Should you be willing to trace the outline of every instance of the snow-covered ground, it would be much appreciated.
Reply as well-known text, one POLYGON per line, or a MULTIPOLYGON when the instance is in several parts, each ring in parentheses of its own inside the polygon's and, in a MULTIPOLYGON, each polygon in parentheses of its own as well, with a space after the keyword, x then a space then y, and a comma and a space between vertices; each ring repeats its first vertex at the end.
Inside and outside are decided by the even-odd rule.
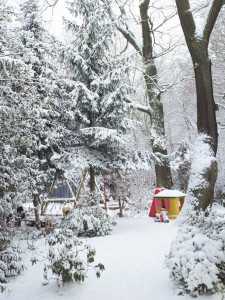
MULTIPOLYGON (((88 243, 96 247, 97 255, 96 262, 101 262, 105 265, 106 269, 102 275, 101 279, 97 279, 92 272, 83 284, 72 284, 66 285, 62 288, 58 288, 53 280, 48 286, 42 286, 42 264, 40 263, 32 267, 29 262, 29 257, 32 253, 26 256, 28 267, 20 277, 10 283, 10 291, 6 294, 0 296, 0 299, 9 300, 55 300, 59 299, 68 300, 74 299, 81 300, 164 300, 187 300, 194 299, 187 296, 178 296, 171 283, 168 276, 168 271, 164 265, 165 255, 168 253, 171 241, 175 237, 177 230, 176 224, 172 223, 166 224, 156 223, 151 219, 147 217, 138 217, 134 218, 126 218, 120 219, 111 236, 101 237, 89 239, 88 243)), ((200 297, 201 300, 221 300, 222 297, 219 295, 210 297, 200 297)))

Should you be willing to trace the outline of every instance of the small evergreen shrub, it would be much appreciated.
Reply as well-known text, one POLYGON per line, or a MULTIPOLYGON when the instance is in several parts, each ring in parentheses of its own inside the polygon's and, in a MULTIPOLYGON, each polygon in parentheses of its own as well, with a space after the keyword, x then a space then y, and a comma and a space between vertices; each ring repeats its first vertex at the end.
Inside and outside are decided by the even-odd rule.
POLYGON ((63 223, 65 225, 72 229, 74 233, 78 236, 92 237, 97 236, 103 236, 108 235, 112 232, 112 228, 114 223, 113 219, 106 213, 106 211, 97 205, 94 206, 78 208, 74 209, 72 213, 64 218, 63 223))
POLYGON ((2 293, 6 289, 9 278, 15 277, 18 275, 23 271, 24 267, 22 261, 21 254, 21 250, 16 246, 10 246, 10 242, 5 235, 4 240, 2 237, 0 241, 1 246, 0 253, 0 290, 2 293))
POLYGON ((225 217, 225 209, 215 204, 208 215, 202 213, 195 217, 187 224, 183 224, 181 229, 179 231, 176 239, 172 244, 170 252, 166 260, 167 267, 169 268, 171 278, 182 291, 191 295, 196 296, 204 294, 212 294, 222 290, 225 288, 225 231, 224 227, 225 217))
POLYGON ((62 286, 65 282, 83 282, 87 276, 87 274, 90 268, 94 268, 96 273, 96 277, 100 277, 101 273, 104 269, 104 265, 100 263, 95 265, 94 266, 95 258, 95 250, 88 245, 82 240, 75 236, 72 230, 65 228, 61 228, 63 229, 58 229, 49 237, 48 242, 49 246, 48 261, 44 268, 44 280, 43 284, 47 284, 49 280, 49 272, 50 270, 54 276, 55 274, 58 286, 62 286))

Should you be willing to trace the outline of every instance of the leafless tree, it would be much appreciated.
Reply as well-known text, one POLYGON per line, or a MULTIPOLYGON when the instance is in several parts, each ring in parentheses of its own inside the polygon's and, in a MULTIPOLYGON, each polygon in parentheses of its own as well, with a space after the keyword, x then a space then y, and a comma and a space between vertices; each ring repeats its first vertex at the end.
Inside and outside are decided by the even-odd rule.
MULTIPOLYGON (((134 35, 130 30, 126 23, 122 26, 118 25, 117 28, 124 37, 142 58, 143 62, 143 71, 148 99, 149 106, 145 109, 142 107, 137 106, 138 110, 149 114, 151 122, 151 134, 152 148, 155 159, 155 164, 156 182, 157 186, 163 186, 169 188, 173 185, 172 181, 172 177, 166 145, 163 105, 161 101, 161 94, 163 92, 158 83, 158 74, 155 59, 171 50, 173 47, 169 45, 168 49, 163 49, 161 54, 155 55, 154 50, 154 46, 155 42, 154 37, 154 32, 164 25, 167 21, 175 16, 175 13, 168 16, 154 29, 151 18, 149 15, 150 0, 142 0, 139 5, 139 9, 141 22, 142 38, 142 49, 139 45, 134 35)), ((121 15, 125 14, 124 7, 120 5, 121 15)))
MULTIPOLYGON (((224 0, 212 0, 211 6, 206 21, 205 25, 198 33, 196 29, 196 22, 191 9, 189 0, 176 0, 176 4, 181 26, 182 27, 186 42, 188 48, 192 59, 195 76, 196 91, 197 97, 197 124, 198 132, 207 134, 211 139, 211 147, 214 154, 216 156, 218 144, 218 134, 216 116, 217 107, 214 100, 212 75, 211 66, 211 62, 208 51, 210 37, 220 11, 224 3, 224 0)), ((217 176, 217 166, 216 161, 211 162, 208 167, 208 168, 201 171, 204 173, 207 184, 200 189, 199 187, 191 191, 199 201, 198 207, 204 209, 208 207, 212 203, 214 194, 214 188, 217 176)))

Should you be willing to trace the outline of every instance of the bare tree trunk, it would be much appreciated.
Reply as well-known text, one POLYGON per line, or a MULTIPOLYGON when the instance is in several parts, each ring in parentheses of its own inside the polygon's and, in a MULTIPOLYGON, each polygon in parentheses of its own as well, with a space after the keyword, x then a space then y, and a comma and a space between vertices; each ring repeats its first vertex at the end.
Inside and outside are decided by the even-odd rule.
POLYGON ((86 178, 87 170, 84 170, 84 172, 82 172, 80 183, 76 194, 74 204, 74 208, 75 208, 79 201, 80 196, 82 188, 83 188, 85 179, 86 178))
MULTIPOLYGON (((142 0, 139 6, 141 21, 142 31, 143 49, 140 48, 132 32, 131 32, 126 24, 125 29, 117 24, 117 28, 127 41, 143 59, 144 67, 144 76, 149 104, 146 108, 142 106, 134 106, 140 111, 146 113, 150 116, 151 124, 151 133, 152 150, 155 157, 155 168, 156 182, 157 186, 163 186, 169 188, 173 185, 170 164, 167 151, 166 144, 164 121, 164 117, 163 106, 161 102, 161 93, 158 87, 158 76, 153 54, 152 27, 151 19, 148 15, 150 0, 142 0)), ((124 9, 119 6, 121 11, 121 15, 125 14, 124 9)))
MULTIPOLYGON (((205 26, 200 34, 196 32, 196 25, 190 6, 189 0, 176 0, 176 4, 180 21, 184 34, 189 51, 192 58, 195 75, 196 90, 197 96, 197 122, 198 132, 207 134, 210 138, 209 144, 215 156, 216 156, 218 144, 218 135, 216 117, 216 107, 213 94, 213 88, 211 68, 211 62, 208 53, 208 47, 210 36, 219 13, 224 3, 224 0, 213 0, 211 7, 208 14, 205 26)), ((205 210, 213 201, 215 184, 217 177, 217 163, 215 159, 199 174, 204 177, 205 183, 201 188, 197 187, 192 187, 191 193, 195 195, 195 198, 199 200, 199 205, 196 207, 205 210)))
POLYGON ((104 207, 106 212, 108 212, 108 208, 107 203, 109 199, 108 198, 106 190, 106 181, 103 175, 103 188, 104 202, 104 207))
MULTIPOLYGON (((195 58, 193 62, 194 67, 196 87, 197 99, 197 127, 199 133, 205 133, 211 138, 209 142, 215 156, 216 156, 218 145, 218 132, 216 118, 216 107, 214 99, 213 90, 212 76, 211 69, 211 62, 208 56, 207 50, 204 46, 200 45, 200 49, 196 48, 195 58)), ((195 190, 196 198, 198 197, 199 203, 198 208, 205 210, 214 200, 214 189, 218 174, 217 161, 210 161, 209 167, 202 170, 202 174, 204 174, 204 179, 207 184, 201 189, 195 190)))
POLYGON ((166 145, 164 118, 163 105, 161 101, 161 95, 160 91, 158 87, 158 75, 156 66, 154 61, 153 54, 153 45, 151 29, 151 21, 148 15, 148 11, 150 0, 146 0, 141 2, 140 7, 140 12, 142 28, 143 50, 144 75, 149 103, 151 110, 151 131, 152 149, 154 154, 156 158, 155 166, 156 182, 157 186, 161 186, 169 188, 173 185, 171 172, 166 145))
POLYGON ((207 50, 204 46, 200 46, 197 59, 194 60, 194 67, 196 83, 197 101, 197 127, 199 132, 207 133, 212 139, 212 144, 213 150, 216 156, 218 144, 218 134, 216 118, 216 105, 214 100, 211 67, 211 62, 208 56, 207 50))
POLYGON ((40 202, 39 195, 36 193, 34 193, 33 196, 33 204, 34 208, 35 220, 35 224, 38 229, 40 229, 41 224, 40 223, 40 202))
POLYGON ((96 188, 95 177, 95 171, 93 167, 91 166, 90 165, 89 171, 90 179, 89 183, 90 191, 91 193, 95 193, 96 188))
POLYGON ((99 205, 99 198, 96 192, 96 188, 95 175, 95 170, 93 166, 90 166, 89 169, 89 175, 90 177, 89 182, 90 192, 89 197, 90 195, 89 201, 89 205, 92 206, 99 205))
MULTIPOLYGON (((211 68, 211 62, 208 57, 208 52, 206 56, 202 55, 199 66, 195 67, 196 90, 197 94, 197 127, 199 132, 206 133, 211 139, 210 143, 215 156, 216 156, 218 145, 218 132, 216 118, 216 106, 214 101, 213 88, 211 68)), ((208 182, 208 186, 199 193, 199 208, 204 210, 210 205, 211 205, 214 199, 214 189, 217 178, 218 173, 217 160, 210 162, 208 169, 202 170, 205 176, 205 181, 208 182)), ((206 52, 206 48, 205 51, 203 49, 202 53, 206 52)))
POLYGON ((123 206, 121 197, 119 196, 118 200, 119 208, 119 217, 123 218, 121 217, 125 216, 123 214, 123 206))

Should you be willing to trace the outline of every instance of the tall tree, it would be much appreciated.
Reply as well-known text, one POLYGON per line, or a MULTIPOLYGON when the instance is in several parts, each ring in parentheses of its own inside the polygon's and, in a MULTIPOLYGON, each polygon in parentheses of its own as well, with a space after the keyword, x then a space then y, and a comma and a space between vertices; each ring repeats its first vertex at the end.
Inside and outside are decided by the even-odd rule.
POLYGON ((217 115, 218 126, 219 136, 218 153, 217 157, 218 161, 218 169, 219 169, 216 187, 217 198, 219 195, 219 193, 223 195, 225 189, 224 183, 225 171, 225 167, 223 163, 224 157, 224 151, 225 147, 224 140, 224 136, 225 132, 224 131, 225 117, 224 113, 225 109, 225 88, 224 90, 225 82, 225 31, 224 32, 225 24, 225 11, 224 7, 219 15, 218 19, 214 28, 210 41, 210 53, 212 53, 212 68, 214 88, 214 94, 215 100, 219 108, 217 115))
MULTIPOLYGON (((197 28, 195 20, 192 13, 189 0, 175 0, 180 21, 188 48, 192 59, 195 76, 197 99, 197 124, 198 132, 206 134, 210 137, 210 141, 207 139, 206 143, 210 143, 210 147, 215 157, 216 156, 218 144, 218 134, 216 116, 217 107, 214 100, 213 89, 211 62, 208 51, 210 37, 220 11, 224 4, 224 0, 212 0, 208 15, 205 24, 202 28, 197 28)), ((216 160, 209 160, 208 166, 201 172, 205 174, 206 184, 200 188, 197 186, 192 186, 189 192, 194 195, 197 200, 198 198, 198 207, 204 209, 213 202, 214 188, 217 176, 217 165, 216 160)))
POLYGON ((21 59, 18 58, 14 47, 17 42, 16 36, 14 34, 13 22, 12 21, 15 15, 13 8, 6 5, 4 1, 0 1, 0 11, 1 15, 0 22, 0 96, 0 125, 1 129, 0 134, 0 216, 4 219, 11 211, 16 188, 17 184, 17 180, 15 172, 15 160, 16 156, 15 139, 18 133, 18 121, 20 124, 20 116, 19 112, 20 100, 20 93, 24 91, 23 86, 24 86, 23 82, 29 77, 30 71, 26 66, 21 59))
POLYGON ((17 42, 17 37, 14 33, 14 25, 13 21, 15 14, 13 7, 6 6, 6 1, 0 0, 0 83, 0 275, 0 293, 4 291, 9 278, 14 277, 22 272, 23 266, 20 260, 21 258, 17 251, 16 246, 8 250, 13 238, 13 232, 11 227, 11 235, 9 232, 8 222, 13 212, 17 205, 18 198, 16 193, 18 181, 17 180, 17 173, 14 172, 17 161, 22 157, 17 157, 15 142, 18 132, 21 127, 21 117, 19 111, 19 107, 21 102, 20 93, 24 93, 23 83, 30 74, 29 70, 20 58, 18 58, 14 47, 17 42))
POLYGON ((59 70, 57 58, 58 58, 59 46, 53 37, 44 28, 40 13, 39 2, 35 0, 24 1, 21 5, 21 27, 19 33, 20 44, 18 48, 21 58, 32 73, 29 79, 29 87, 28 94, 24 95, 21 111, 21 115, 26 125, 26 130, 20 131, 21 137, 24 143, 19 150, 24 156, 23 166, 22 164, 23 174, 22 179, 27 183, 26 190, 33 199, 36 215, 36 220, 38 224, 38 213, 40 201, 40 195, 47 193, 52 182, 57 172, 61 172, 55 159, 57 155, 60 156, 63 132, 62 118, 64 111, 64 98, 61 97, 63 83, 59 81, 59 70))
MULTIPOLYGON (((128 26, 125 21, 118 23, 117 28, 124 37, 134 48, 138 54, 142 56, 143 64, 143 70, 146 89, 148 100, 148 108, 144 109, 143 107, 137 107, 141 112, 147 113, 150 117, 151 126, 150 131, 150 136, 152 144, 152 149, 155 159, 155 168, 156 182, 157 186, 161 186, 169 188, 173 185, 170 164, 167 151, 166 142, 164 118, 163 105, 161 101, 161 95, 162 93, 159 87, 158 80, 158 73, 155 60, 153 37, 154 31, 151 18, 149 14, 150 0, 142 0, 139 5, 139 9, 141 21, 142 39, 142 50, 133 33, 130 31, 128 26)), ((121 8, 122 16, 124 13, 124 8, 121 8)))
POLYGON ((33 199, 37 213, 41 194, 46 194, 57 172, 61 173, 63 168, 61 162, 65 148, 72 139, 71 132, 69 125, 73 121, 71 117, 71 110, 73 106, 70 95, 71 89, 62 74, 58 59, 61 45, 44 29, 40 15, 38 1, 29 1, 22 2, 20 16, 21 24, 10 22, 14 19, 13 9, 5 6, 3 1, 0 2, 0 8, 2 16, 0 20, 0 30, 1 34, 0 43, 0 73, 1 77, 0 98, 1 133, 0 138, 0 196, 1 200, 0 209, 4 215, 8 215, 10 210, 5 207, 15 202, 15 208, 18 202, 33 199), (60 158, 60 166, 57 164, 60 158))
POLYGON ((158 74, 157 69, 154 58, 153 40, 152 31, 152 23, 151 18, 148 13, 150 2, 150 0, 141 1, 139 6, 141 19, 142 33, 143 47, 142 51, 144 67, 144 75, 147 91, 149 101, 149 105, 151 108, 151 132, 152 146, 153 152, 156 156, 155 166, 156 178, 156 182, 157 186, 161 186, 169 188, 172 186, 172 177, 168 155, 166 145, 164 118, 163 105, 161 101, 161 92, 158 87, 158 74))
POLYGON ((65 19, 66 28, 71 37, 68 49, 64 53, 64 57, 70 78, 74 83, 73 95, 76 103, 74 113, 79 138, 83 141, 83 153, 86 153, 86 162, 89 158, 90 191, 95 191, 95 174, 98 169, 112 169, 121 167, 126 160, 125 151, 121 151, 125 143, 124 136, 126 124, 127 109, 126 100, 128 98, 129 90, 126 79, 127 71, 126 60, 121 59, 116 56, 113 51, 114 47, 113 41, 114 35, 114 29, 112 21, 105 8, 105 1, 101 0, 94 1, 90 0, 78 1, 72 0, 68 2, 68 7, 70 14, 70 18, 65 19))

